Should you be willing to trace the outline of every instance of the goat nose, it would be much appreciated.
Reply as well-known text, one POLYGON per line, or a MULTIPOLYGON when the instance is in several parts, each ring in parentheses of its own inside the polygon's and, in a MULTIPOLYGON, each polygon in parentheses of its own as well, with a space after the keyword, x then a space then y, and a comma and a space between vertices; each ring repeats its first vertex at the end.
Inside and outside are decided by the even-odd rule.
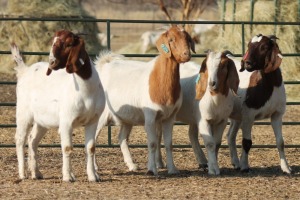
POLYGON ((251 61, 247 60, 246 63, 246 65, 250 66, 252 64, 251 61))
POLYGON ((216 85, 216 81, 212 81, 211 84, 212 87, 215 87, 216 85))

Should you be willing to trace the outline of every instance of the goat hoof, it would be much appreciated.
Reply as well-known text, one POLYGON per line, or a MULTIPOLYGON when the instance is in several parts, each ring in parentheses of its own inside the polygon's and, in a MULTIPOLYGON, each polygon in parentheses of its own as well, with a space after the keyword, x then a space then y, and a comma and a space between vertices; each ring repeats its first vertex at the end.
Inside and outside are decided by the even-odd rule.
POLYGON ((75 180, 76 180, 74 175, 71 173, 69 176, 65 177, 63 177, 63 181, 66 182, 75 182, 75 180))
POLYGON ((198 169, 206 171, 204 170, 207 170, 208 166, 207 164, 206 164, 199 164, 199 165, 198 169))
POLYGON ((176 169, 172 169, 168 170, 168 174, 171 175, 181 174, 180 173, 180 171, 175 168, 176 169))
POLYGON ((138 167, 136 164, 132 164, 134 165, 128 166, 130 172, 132 172, 137 171, 138 167))
POLYGON ((41 172, 37 172, 37 173, 32 174, 31 178, 34 180, 43 179, 43 176, 41 172))
POLYGON ((244 173, 249 173, 251 171, 250 168, 244 168, 246 169, 241 169, 241 172, 244 173))
POLYGON ((146 175, 150 176, 154 176, 154 172, 150 170, 148 170, 146 174, 146 175))

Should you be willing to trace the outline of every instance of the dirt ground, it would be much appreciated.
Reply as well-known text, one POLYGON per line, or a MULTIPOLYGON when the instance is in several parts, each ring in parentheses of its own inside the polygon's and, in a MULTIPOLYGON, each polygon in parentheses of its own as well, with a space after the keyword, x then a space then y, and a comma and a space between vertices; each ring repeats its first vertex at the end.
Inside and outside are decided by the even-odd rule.
MULTIPOLYGON (((277 148, 252 148, 249 158, 251 169, 250 173, 242 173, 233 169, 230 163, 229 152, 227 148, 221 148, 219 156, 220 176, 209 176, 206 171, 199 170, 191 148, 174 148, 174 163, 180 171, 179 175, 168 175, 165 169, 159 170, 159 177, 146 176, 147 166, 147 148, 131 148, 132 155, 139 168, 137 172, 129 172, 124 162, 119 148, 97 148, 97 160, 99 167, 98 171, 102 181, 98 183, 87 182, 85 153, 83 148, 75 148, 72 158, 72 165, 74 173, 77 179, 75 183, 68 183, 62 182, 62 165, 61 152, 59 148, 39 148, 39 162, 41 171, 45 178, 41 180, 35 180, 27 179, 23 181, 18 179, 17 162, 15 148, 6 148, 0 147, 0 199, 251 199, 300 199, 300 149, 294 148, 286 148, 286 155, 289 163, 294 173, 291 175, 283 174, 280 169, 277 148)), ((254 126, 253 131, 253 144, 275 144, 275 138, 270 126, 254 126)), ((299 126, 283 126, 285 144, 300 144, 299 126)), ((11 124, 15 123, 15 107, 0 107, 0 124, 6 123, 11 124)), ((189 144, 187 133, 187 126, 174 126, 174 144, 189 144)), ((0 102, 15 102, 15 86, 0 86, 0 102)), ((14 144, 15 128, 0 128, 0 145, 14 144)), ((143 127, 135 127, 130 138, 130 144, 145 144, 147 139, 143 127)), ((300 121, 299 116, 300 106, 288 106, 284 121, 300 121)), ((56 130, 50 130, 42 141, 43 144, 60 144, 56 130)), ((84 138, 82 128, 74 131, 73 144, 84 144, 84 138)), ((107 131, 105 128, 98 139, 98 144, 107 144, 107 131)), ((117 145, 117 137, 118 127, 112 127, 112 142, 117 145)), ((16 77, 2 74, 0 80, 14 80, 16 77)), ((228 144, 224 133, 223 144, 228 144)), ((237 144, 241 144, 240 133, 237 144)), ((202 138, 200 141, 203 145, 202 138)))

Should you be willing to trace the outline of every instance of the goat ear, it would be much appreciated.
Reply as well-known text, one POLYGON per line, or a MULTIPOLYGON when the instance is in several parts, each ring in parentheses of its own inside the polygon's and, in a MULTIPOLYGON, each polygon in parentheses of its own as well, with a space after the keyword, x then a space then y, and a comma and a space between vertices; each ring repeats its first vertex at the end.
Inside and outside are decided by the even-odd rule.
POLYGON ((206 62, 207 60, 207 58, 205 58, 202 63, 201 66, 198 77, 197 79, 195 88, 196 92, 195 99, 197 100, 201 100, 204 95, 206 91, 207 85, 208 74, 206 62))
POLYGON ((78 44, 75 46, 71 48, 66 65, 66 71, 69 73, 73 73, 78 71, 83 64, 84 66, 83 59, 84 61, 85 48, 84 41, 83 39, 78 37, 78 44))
POLYGON ((273 71, 274 71, 280 67, 282 60, 282 56, 278 46, 274 41, 274 46, 272 50, 271 55, 267 59, 266 61, 267 65, 265 69, 264 70, 265 73, 269 73, 273 71))
POLYGON ((195 50, 195 42, 189 34, 187 33, 188 42, 189 42, 191 49, 194 53, 196 53, 195 50))
POLYGON ((167 37, 167 32, 166 32, 162 34, 156 42, 156 46, 158 50, 160 53, 161 54, 169 58, 171 57, 171 50, 169 46, 169 43, 167 37))
POLYGON ((241 61, 241 69, 238 71, 243 72, 245 69, 244 64, 245 66, 245 60, 247 59, 249 51, 248 53, 248 50, 247 50, 241 61))
POLYGON ((227 58, 228 59, 227 64, 228 74, 227 81, 229 88, 231 88, 233 91, 236 96, 237 94, 237 92, 240 80, 239 81, 239 77, 234 63, 231 59, 227 58))

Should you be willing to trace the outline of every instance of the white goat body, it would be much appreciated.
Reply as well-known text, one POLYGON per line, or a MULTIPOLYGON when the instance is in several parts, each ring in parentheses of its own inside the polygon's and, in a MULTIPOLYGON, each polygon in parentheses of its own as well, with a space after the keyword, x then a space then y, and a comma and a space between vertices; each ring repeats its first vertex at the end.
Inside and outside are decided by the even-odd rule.
MULTIPOLYGON (((84 79, 75 72, 71 74, 63 70, 59 70, 46 77, 46 71, 49 75, 49 63, 45 62, 36 63, 28 67, 25 65, 16 46, 12 46, 12 51, 13 57, 17 62, 16 70, 18 79, 17 86, 17 110, 16 114, 17 122, 16 145, 19 164, 19 175, 21 179, 25 179, 24 156, 24 146, 29 133, 29 128, 33 125, 32 131, 28 141, 29 149, 29 167, 31 171, 31 175, 33 179, 42 178, 42 175, 38 168, 37 161, 37 150, 38 144, 49 128, 54 127, 58 127, 61 138, 62 149, 63 153, 63 181, 74 181, 75 178, 72 172, 70 160, 70 154, 72 150, 72 129, 81 126, 85 126, 85 130, 87 158, 87 172, 89 181, 98 181, 99 177, 94 168, 94 164, 95 138, 97 123, 105 105, 105 98, 103 89, 97 72, 88 56, 80 58, 83 63, 79 73, 84 72, 86 64, 90 67, 91 73, 89 77, 84 79)), ((73 54, 68 57, 72 59, 73 54)))

